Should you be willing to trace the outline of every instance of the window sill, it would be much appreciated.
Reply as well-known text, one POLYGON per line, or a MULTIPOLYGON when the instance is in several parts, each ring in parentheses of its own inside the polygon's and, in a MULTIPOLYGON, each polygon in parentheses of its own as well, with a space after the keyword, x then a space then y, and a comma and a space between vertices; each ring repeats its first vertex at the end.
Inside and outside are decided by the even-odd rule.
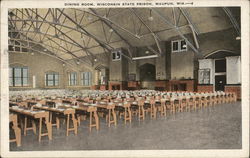
POLYGON ((87 87, 91 87, 91 85, 87 86, 82 86, 84 85, 79 86, 77 85, 75 86, 65 86, 68 88, 76 88, 87 87))
POLYGON ((57 86, 45 86, 44 88, 52 89, 59 88, 61 87, 57 86))
POLYGON ((9 88, 32 88, 34 87, 28 86, 9 86, 9 88))

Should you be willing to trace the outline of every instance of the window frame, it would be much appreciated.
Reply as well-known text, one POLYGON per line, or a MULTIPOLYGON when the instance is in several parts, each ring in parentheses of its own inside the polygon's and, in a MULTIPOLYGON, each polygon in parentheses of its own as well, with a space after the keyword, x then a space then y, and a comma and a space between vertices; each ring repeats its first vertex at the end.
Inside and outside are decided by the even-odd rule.
POLYGON ((11 76, 9 73, 9 87, 28 87, 29 85, 29 68, 26 66, 16 66, 12 67, 9 67, 9 72, 11 68, 12 69, 11 72, 11 76), (15 73, 15 69, 21 69, 21 76, 16 77, 15 73), (27 69, 27 74, 24 78, 24 69, 27 69), (17 79, 20 79, 21 82, 20 85, 17 85, 17 79), (25 85, 24 83, 24 79, 27 79, 27 83, 25 85), (10 84, 11 83, 13 84, 10 84))
POLYGON ((77 72, 69 72, 68 75, 68 85, 71 86, 76 86, 77 84, 77 72), (72 79, 72 73, 73 75, 74 73, 73 77, 74 76, 72 79))
POLYGON ((179 40, 175 40, 171 41, 171 49, 172 53, 181 52, 188 51, 187 41, 186 43, 185 39, 181 39, 179 40), (181 44, 183 40, 186 44, 186 48, 184 49, 181 48, 181 44), (175 44, 177 41, 178 47, 178 49, 177 50, 173 50, 174 47, 173 46, 174 42, 175 44))
POLYGON ((57 72, 48 72, 46 73, 45 74, 45 86, 48 87, 55 87, 59 86, 59 79, 60 81, 59 77, 59 73, 57 72), (52 80, 48 80, 48 75, 53 75, 53 79, 52 80), (48 83, 49 81, 53 81, 53 85, 49 85, 48 83), (56 76, 58 76, 57 80, 56 78, 55 75, 56 76))
POLYGON ((92 84, 92 74, 89 70, 88 72, 81 72, 81 84, 84 86, 91 86, 92 84), (85 75, 85 74, 89 74, 86 76, 88 76, 86 80, 85 75), (87 82, 89 84, 84 84, 87 82))

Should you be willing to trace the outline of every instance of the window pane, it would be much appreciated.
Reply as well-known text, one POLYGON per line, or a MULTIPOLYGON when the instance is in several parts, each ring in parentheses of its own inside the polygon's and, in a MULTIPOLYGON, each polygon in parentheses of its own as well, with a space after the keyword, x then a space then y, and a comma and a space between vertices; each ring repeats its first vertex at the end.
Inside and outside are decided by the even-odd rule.
POLYGON ((21 77, 21 68, 14 68, 14 76, 17 77, 21 77))
POLYGON ((9 77, 13 77, 13 68, 9 68, 9 77))
POLYGON ((226 72, 226 60, 224 59, 220 60, 215 60, 215 70, 216 74, 218 72, 226 72))
POLYGON ((46 83, 48 83, 48 86, 53 86, 53 81, 50 80, 46 83))
POLYGON ((28 77, 28 69, 27 68, 23 68, 23 77, 28 77))
POLYGON ((88 80, 85 80, 84 82, 84 86, 85 84, 87 86, 88 84, 88 80))
POLYGON ((89 73, 89 85, 91 85, 92 79, 91 73, 89 73))
POLYGON ((14 47, 11 45, 8 46, 9 51, 14 51, 14 47))
POLYGON ((22 48, 22 52, 28 52, 28 49, 26 48, 22 48))
POLYGON ((15 47, 15 51, 20 51, 20 47, 15 47))
POLYGON ((13 86, 13 78, 10 77, 9 80, 9 86, 13 86))
POLYGON ((77 74, 75 73, 73 73, 73 79, 76 80, 77 76, 77 74))
POLYGON ((59 74, 57 73, 49 73, 51 74, 46 74, 46 86, 57 86, 59 82, 59 74))
POLYGON ((54 75, 55 79, 55 80, 59 80, 59 75, 57 74, 54 75))
POLYGON ((187 41, 183 40, 181 42, 181 50, 186 50, 187 47, 186 42, 187 41))
POLYGON ((53 74, 48 74, 47 77, 48 80, 53 80, 53 74))
POLYGON ((28 86, 28 78, 23 78, 23 86, 28 86))
POLYGON ((178 41, 177 41, 173 42, 172 48, 173 46, 173 51, 178 51, 178 41))
POLYGON ((83 81, 85 73, 83 71, 82 73, 81 78, 83 81))
POLYGON ((21 86, 21 78, 15 78, 14 81, 15 86, 21 86))
POLYGON ((55 81, 55 86, 58 86, 59 84, 59 82, 57 81, 55 81))

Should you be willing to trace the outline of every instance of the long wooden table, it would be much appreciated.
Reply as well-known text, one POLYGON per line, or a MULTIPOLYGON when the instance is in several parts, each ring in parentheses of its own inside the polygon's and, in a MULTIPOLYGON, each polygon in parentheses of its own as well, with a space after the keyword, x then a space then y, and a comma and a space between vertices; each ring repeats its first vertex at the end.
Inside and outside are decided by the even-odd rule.
POLYGON ((99 123, 100 125, 99 120, 99 118, 97 114, 97 108, 96 104, 86 103, 81 102, 77 102, 77 105, 73 106, 70 106, 73 108, 78 111, 84 111, 89 113, 90 115, 89 129, 91 132, 92 128, 92 127, 96 127, 96 130, 99 130, 99 126, 100 128, 99 123), (93 117, 95 121, 95 123, 93 123, 93 122, 93 117))
POLYGON ((101 111, 102 113, 103 109, 108 111, 107 120, 108 118, 108 126, 110 127, 113 122, 116 127, 117 123, 117 120, 115 110, 115 104, 113 103, 111 103, 107 101, 100 101, 96 104, 97 110, 97 111, 101 111), (111 119, 112 118, 114 119, 111 119))
MULTIPOLYGON (((69 131, 74 131, 75 134, 77 134, 77 120, 75 118, 75 109, 68 107, 63 106, 60 108, 55 108, 44 105, 41 106, 35 105, 34 104, 33 108, 38 109, 44 110, 49 112, 50 113, 50 117, 49 121, 52 125, 52 118, 53 114, 57 113, 61 114, 66 115, 67 119, 66 135, 68 136, 69 135, 69 131), (73 126, 71 129, 69 126, 70 121, 70 117, 71 115, 71 119, 73 122, 73 126)), ((56 121, 57 119, 57 128, 59 128, 59 120, 57 117, 56 121)))
POLYGON ((16 142, 17 146, 21 146, 21 130, 18 126, 17 114, 13 114, 13 113, 9 115, 9 122, 12 123, 13 123, 12 129, 13 129, 15 134, 15 138, 10 140, 10 142, 16 142))
MULTIPOLYGON (((49 140, 52 140, 52 127, 50 122, 49 121, 49 112, 44 111, 40 110, 39 111, 31 110, 26 110, 22 108, 15 106, 17 107, 11 107, 9 108, 10 112, 16 113, 16 114, 20 115, 24 115, 26 121, 27 117, 30 117, 34 119, 39 119, 39 142, 41 141, 41 137, 44 136, 48 136, 49 140), (46 129, 47 127, 47 132, 43 133, 42 132, 42 123, 43 119, 45 119, 46 129)), ((34 131, 34 133, 36 133, 34 129, 36 127, 32 127, 32 128, 34 131)), ((25 127, 26 128, 26 124, 25 127)), ((24 130, 26 131, 26 129, 24 130)))

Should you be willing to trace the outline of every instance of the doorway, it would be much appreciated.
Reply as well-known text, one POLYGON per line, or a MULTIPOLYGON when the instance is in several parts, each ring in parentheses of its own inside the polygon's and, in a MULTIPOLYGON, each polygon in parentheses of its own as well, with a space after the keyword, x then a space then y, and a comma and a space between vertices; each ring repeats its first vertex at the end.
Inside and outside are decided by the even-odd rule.
POLYGON ((139 67, 140 74, 141 88, 144 89, 155 89, 155 85, 156 75, 155 65, 147 63, 139 67))
POLYGON ((226 80, 226 75, 218 75, 216 76, 215 77, 215 91, 224 91, 225 90, 226 80))

